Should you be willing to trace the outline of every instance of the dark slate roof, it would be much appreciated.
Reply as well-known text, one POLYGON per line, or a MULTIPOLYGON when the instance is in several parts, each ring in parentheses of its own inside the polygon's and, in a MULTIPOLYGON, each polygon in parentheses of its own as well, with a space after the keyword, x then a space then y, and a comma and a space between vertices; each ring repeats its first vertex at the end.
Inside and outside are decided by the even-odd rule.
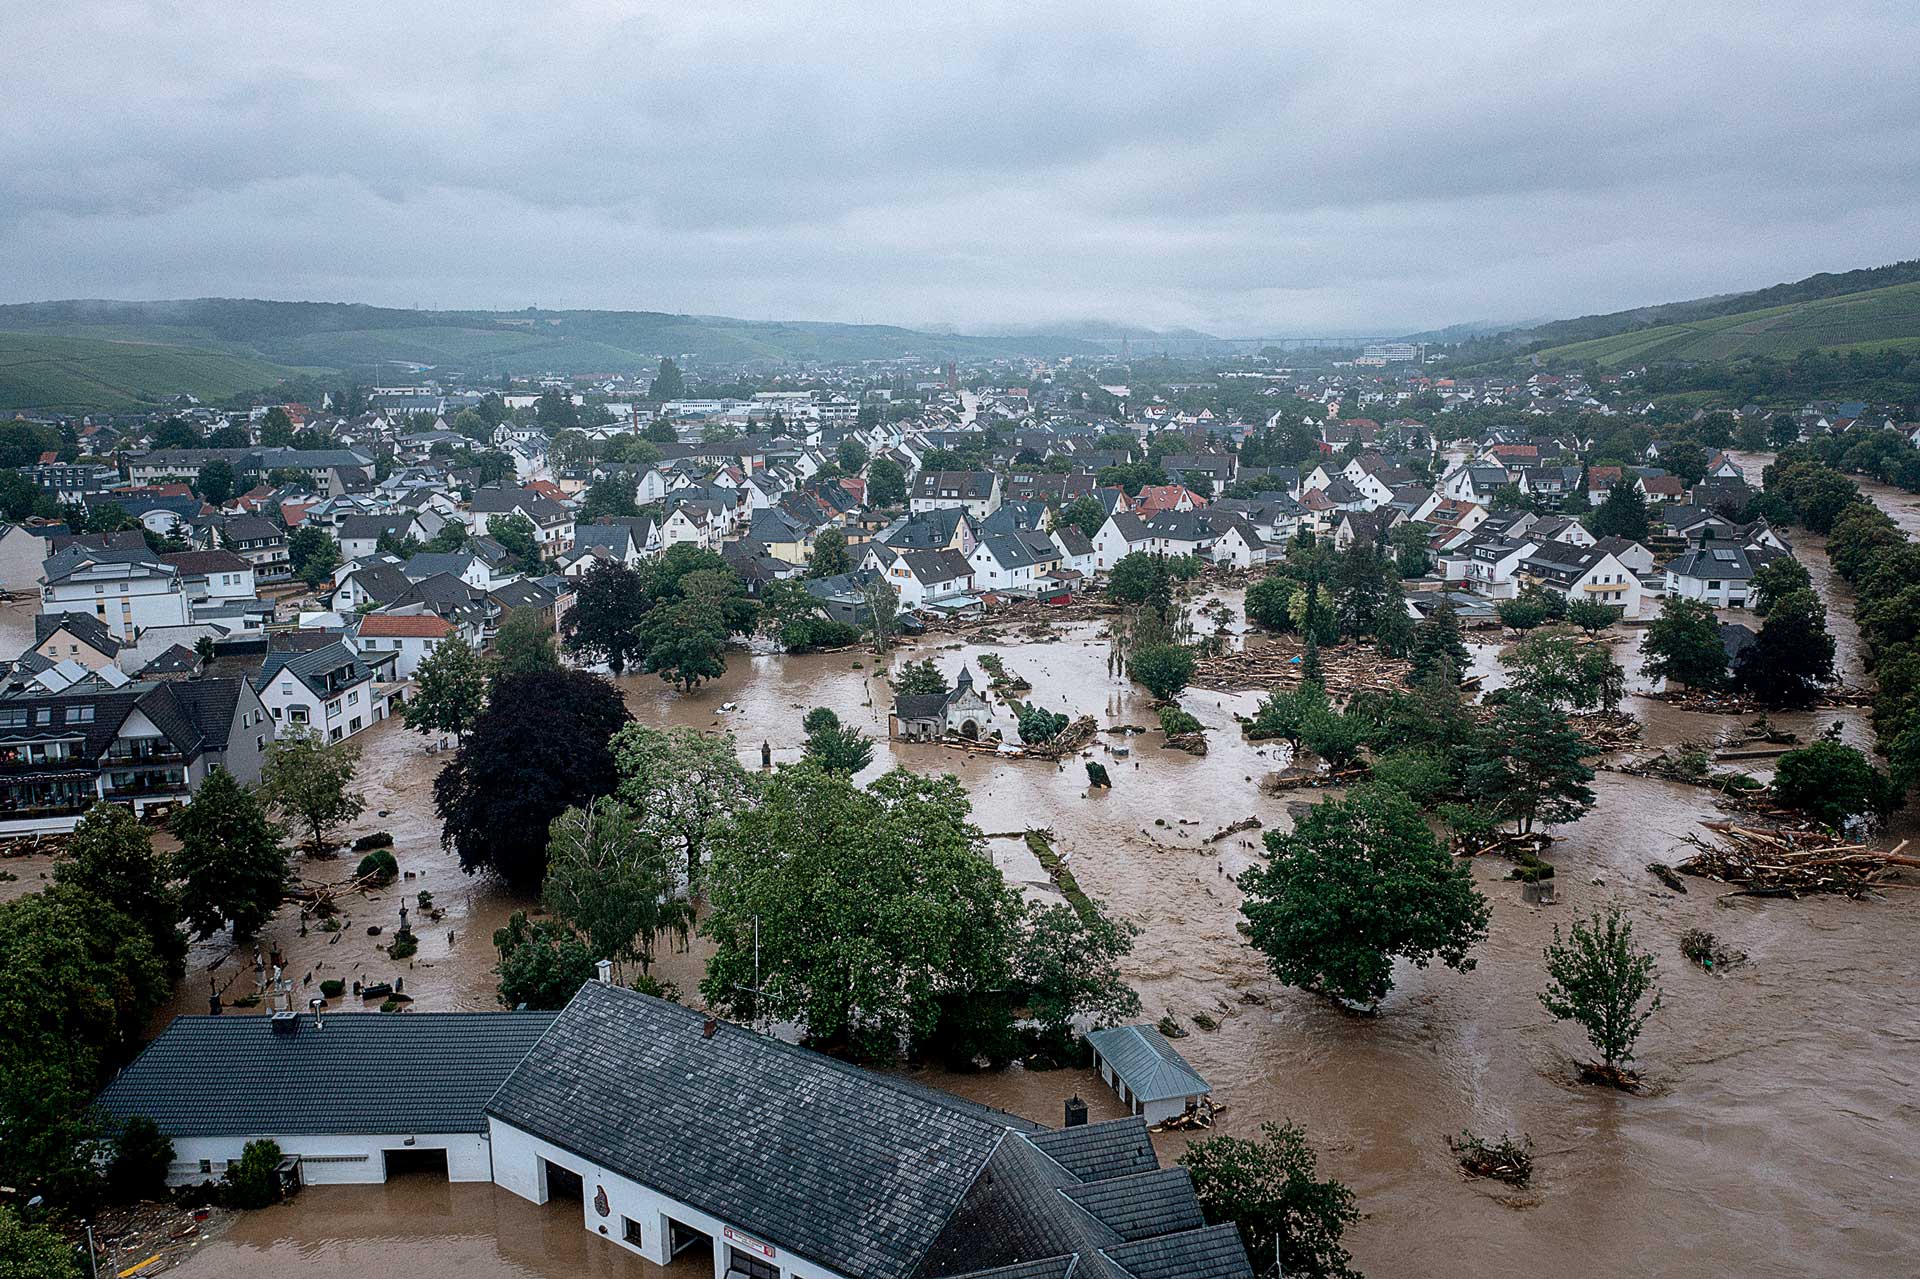
POLYGON ((1036 1134, 1033 1139, 1035 1145, 1085 1182, 1155 1170, 1159 1166, 1145 1121, 1136 1117, 1115 1122, 1069 1128, 1036 1134))
POLYGON ((1189 1232, 1121 1244, 1106 1250, 1104 1256, 1118 1266, 1129 1279, 1253 1279, 1254 1274, 1236 1227, 1228 1223, 1189 1232))
POLYGON ((43 643, 51 636, 63 628, 80 641, 89 645, 109 658, 117 654, 122 645, 107 629, 104 623, 92 615, 81 613, 43 613, 35 616, 35 646, 43 643))
POLYGON ((322 1026, 303 1013, 294 1036, 275 1035, 264 1016, 192 1016, 176 1018, 99 1096, 99 1106, 116 1119, 144 1114, 170 1137, 329 1133, 485 1132, 485 1103, 556 1019, 554 1013, 452 1012, 390 1015, 355 1013, 326 1016, 322 1026))
POLYGON ((1126 1240, 1137 1240, 1204 1227, 1206 1223, 1192 1189, 1191 1177, 1185 1168, 1174 1167, 1065 1187, 1061 1193, 1126 1240))
POLYGON ((703 1035, 703 1014, 624 989, 591 982, 583 987, 521 1067, 510 1075, 487 1107, 487 1114, 691 1205, 744 1225, 777 1244, 858 1279, 903 1279, 912 1272, 1005 1133, 1032 1127, 1023 1120, 865 1071, 726 1023, 703 1035), (718 1117, 725 1121, 724 1140, 688 1141, 687 1134, 709 1130, 718 1117))
POLYGON ((941 693, 907 694, 897 696, 894 714, 901 719, 912 720, 943 717, 950 695, 941 693))
POLYGON ((1076 1273, 1077 1258, 1070 1256, 1063 1256, 984 1270, 969 1271, 952 1279, 1068 1279, 1076 1273))

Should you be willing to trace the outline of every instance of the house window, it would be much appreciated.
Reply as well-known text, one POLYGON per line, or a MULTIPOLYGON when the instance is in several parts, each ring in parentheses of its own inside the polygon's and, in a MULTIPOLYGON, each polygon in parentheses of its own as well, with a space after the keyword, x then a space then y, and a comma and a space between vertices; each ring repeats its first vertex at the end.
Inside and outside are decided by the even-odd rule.
POLYGON ((637 1249, 644 1247, 644 1237, 641 1225, 632 1219, 622 1216, 622 1235, 623 1241, 637 1249))

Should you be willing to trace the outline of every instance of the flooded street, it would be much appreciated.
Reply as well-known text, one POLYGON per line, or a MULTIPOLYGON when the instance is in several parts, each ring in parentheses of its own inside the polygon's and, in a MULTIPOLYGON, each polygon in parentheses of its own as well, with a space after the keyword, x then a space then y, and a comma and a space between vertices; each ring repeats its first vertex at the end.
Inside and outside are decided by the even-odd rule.
MULTIPOLYGON (((1472 973, 1403 968, 1379 1016, 1359 1017, 1274 981, 1238 934, 1237 873, 1263 855, 1258 831, 1207 838, 1247 816, 1284 830, 1288 805, 1319 794, 1262 795, 1259 780, 1285 763, 1284 748, 1246 744, 1231 718, 1256 706, 1259 694, 1192 691, 1182 700, 1209 730, 1205 758, 1162 749, 1157 728, 1133 735, 1122 757, 1104 732, 1093 750, 1114 776, 1111 792, 1088 795, 1083 763, 1005 759, 931 744, 887 743, 885 664, 930 655, 950 678, 992 652, 1051 710, 1093 715, 1103 729, 1157 724, 1148 696, 1109 674, 1098 625, 1081 622, 1040 638, 1007 631, 996 643, 935 637, 882 660, 860 652, 794 657, 733 655, 724 678, 686 696, 647 676, 619 681, 639 721, 734 732, 742 762, 757 769, 763 740, 779 762, 800 756, 805 710, 824 704, 880 742, 865 781, 892 765, 959 776, 998 866, 1032 894, 1056 891, 1018 835, 1044 825, 1088 892, 1142 930, 1126 968, 1150 1021, 1168 1014, 1192 1032, 1178 1046, 1214 1087, 1223 1132, 1250 1136, 1267 1120, 1298 1120, 1322 1149, 1322 1170, 1351 1184, 1366 1218, 1348 1234, 1357 1267, 1375 1279, 1465 1274, 1847 1276, 1911 1273, 1920 1242, 1913 1187, 1920 1182, 1920 1019, 1910 999, 1920 984, 1916 890, 1896 885, 1870 901, 1731 898, 1705 880, 1676 896, 1645 872, 1713 811, 1705 790, 1602 771, 1598 807, 1553 845, 1559 905, 1526 906, 1500 859, 1473 864, 1494 916, 1472 973), (1540 1009, 1541 952, 1555 925, 1615 901, 1628 908, 1660 963, 1666 1002, 1640 1044, 1648 1091, 1631 1097, 1577 1083, 1572 1063, 1586 1045, 1540 1009), (1461 1179, 1445 1139, 1463 1129, 1533 1137, 1536 1182, 1524 1191, 1461 1179), (1751 960, 1711 976, 1679 957, 1679 933, 1703 927, 1751 960)), ((537 1208, 493 1187, 409 1179, 382 1187, 323 1187, 241 1221, 186 1265, 190 1277, 252 1276, 290 1267, 320 1279, 401 1268, 417 1279, 708 1274, 704 1261, 665 1272, 594 1239, 567 1204, 537 1208)), ((360 778, 369 808, 346 834, 391 831, 405 879, 384 893, 349 899, 339 933, 301 932, 296 913, 285 911, 263 933, 307 999, 324 979, 403 980, 417 1010, 497 1008, 491 931, 528 903, 463 874, 439 842, 430 784, 445 757, 393 720, 365 733, 360 778), (382 953, 404 903, 414 909, 420 954, 398 965, 382 953), (421 890, 445 917, 418 920, 421 890)), ((1090 1100, 1096 1119, 1122 1112, 1087 1070, 1034 1073, 914 1076, 1053 1125, 1071 1092, 1090 1100)), ((196 945, 170 1015, 205 1011, 210 987, 232 1001, 254 988, 253 956, 218 937, 196 945)), ((1629 696, 1647 726, 1643 748, 1713 740, 1743 721, 1629 696)), ((1833 582, 1820 540, 1796 531, 1795 546, 1828 600, 1845 681, 1865 682, 1844 585, 1833 582)), ((1773 716, 1807 741, 1837 720, 1847 741, 1871 745, 1863 710, 1773 716)), ((655 971, 693 1001, 706 951, 697 939, 690 953, 665 955, 655 971)), ((0 897, 37 888, 45 860, 8 860, 0 897)), ((1474 671, 1498 686, 1500 635, 1474 635, 1474 671)), ((1633 692, 1646 692, 1635 629, 1613 639, 1633 692)), ((304 878, 338 880, 353 869, 349 858, 297 864, 304 878)), ((1158 1137, 1163 1161, 1178 1158, 1187 1136, 1158 1137)), ((1874 495, 1915 513, 1909 494, 1874 495)), ((1907 816, 1884 839, 1914 833, 1907 816)))
MULTIPOLYGON (((1706 882, 1677 897, 1644 872, 1711 811, 1702 790, 1602 772, 1599 807, 1554 845, 1560 905, 1528 907, 1497 859, 1474 865, 1494 918, 1474 973, 1405 970, 1378 1017, 1357 1017, 1273 981, 1235 932, 1240 898, 1231 877, 1259 855, 1257 831, 1209 844, 1209 834, 1251 815, 1284 828, 1287 798, 1262 796, 1257 781, 1282 763, 1278 750, 1245 744, 1230 718, 1255 706, 1258 695, 1193 692, 1183 700, 1210 730, 1206 758, 1160 749, 1158 730, 1135 736, 1130 759, 1095 750, 1114 775, 1113 791, 1089 797, 1081 764, 1002 759, 933 745, 884 743, 865 779, 892 765, 956 773, 972 793, 975 823, 995 837, 1047 825, 1085 888, 1143 930, 1127 968, 1150 1020, 1168 1013, 1193 1032, 1179 1044, 1225 1104, 1221 1131, 1251 1135, 1264 1120, 1297 1119, 1323 1147, 1323 1169, 1352 1184, 1368 1217, 1349 1236, 1359 1266, 1372 1277, 1480 1273, 1832 1275, 1899 1273, 1920 1248, 1910 1195, 1920 1168, 1912 1078, 1920 1061, 1920 1022, 1909 1002, 1920 968, 1911 940, 1920 915, 1909 889, 1870 902, 1728 900, 1706 882), (1542 949, 1554 924, 1617 900, 1631 910, 1660 959, 1667 1002, 1642 1041, 1648 1095, 1627 1097, 1575 1083, 1572 1059, 1585 1045, 1538 1007, 1542 949), (1444 1138, 1463 1129, 1531 1134, 1538 1148, 1537 1184, 1523 1192, 1460 1179, 1444 1138), (1751 954, 1749 964, 1709 976, 1677 955, 1678 933, 1694 925, 1751 954), (1196 1011, 1219 1022, 1211 1033, 1193 1026, 1196 1011)), ((559 1226, 501 1191, 414 1186, 317 1190, 245 1223, 194 1263, 193 1274, 226 1275, 297 1257, 309 1275, 357 1275, 375 1257, 423 1276, 656 1273, 595 1243, 566 1214, 559 1226)), ((438 845, 429 785, 438 763, 421 738, 389 722, 365 738, 369 811, 355 829, 393 831, 401 865, 450 912, 403 974, 418 1009, 494 1007, 490 933, 519 902, 461 874, 438 845)), ((778 762, 799 756, 803 712, 819 704, 881 738, 889 694, 869 654, 800 656, 734 657, 725 678, 686 697, 647 677, 621 681, 637 719, 735 732, 743 761, 756 768, 763 739, 778 762)), ((1106 674, 1106 643, 1085 623, 1048 642, 925 642, 895 659, 931 655, 949 676, 995 651, 1049 709, 1094 714, 1103 727, 1154 723, 1147 697, 1106 674)), ((916 1077, 1052 1124, 1072 1091, 1113 1115, 1118 1103, 1084 1071, 1033 1073, 916 1077)), ((336 943, 274 924, 296 980, 309 969, 377 980, 396 974, 362 925, 392 916, 399 894, 357 906, 336 943)), ((1627 705, 1650 720, 1646 746, 1710 739, 1741 722, 1632 698, 1627 705)), ((1019 839, 994 837, 990 848, 1008 878, 1044 895, 1054 889, 1019 839)), ((1860 712, 1774 717, 1806 737, 1840 717, 1851 740, 1867 741, 1860 712)), ((204 965, 219 943, 199 947, 179 1012, 204 1008, 204 965)), ((702 960, 669 955, 660 972, 692 998, 702 960)), ((1616 641, 1618 659, 1637 671, 1637 631, 1616 641)), ((1185 1136, 1159 1137, 1163 1159, 1177 1158, 1185 1136)), ((1474 664, 1497 670, 1489 643, 1474 664)))

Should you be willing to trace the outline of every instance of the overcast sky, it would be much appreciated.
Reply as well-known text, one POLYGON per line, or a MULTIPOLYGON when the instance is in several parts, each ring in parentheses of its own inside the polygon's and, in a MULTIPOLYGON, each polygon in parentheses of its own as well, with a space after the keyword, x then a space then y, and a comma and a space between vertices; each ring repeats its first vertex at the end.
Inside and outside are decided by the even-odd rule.
POLYGON ((1701 295, 1920 255, 1920 3, 1590 0, 1579 5, 1316 2, 911 4, 570 2, 19 3, 0 8, 0 294, 5 298, 254 296, 438 307, 594 307, 988 328, 1095 318, 1245 336, 1407 330, 1464 321, 1548 318, 1701 295))

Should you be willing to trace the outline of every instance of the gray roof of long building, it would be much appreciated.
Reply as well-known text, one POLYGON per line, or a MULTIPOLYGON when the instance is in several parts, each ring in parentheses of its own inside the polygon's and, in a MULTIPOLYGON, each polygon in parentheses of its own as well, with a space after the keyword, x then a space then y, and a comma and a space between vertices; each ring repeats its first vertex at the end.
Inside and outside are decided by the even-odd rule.
POLYGON ((880 1076, 723 1022, 707 1037, 701 1013, 614 986, 590 983, 576 996, 521 1067, 511 1074, 486 1109, 491 1116, 693 1206, 737 1222, 777 1244, 859 1279, 903 1279, 910 1275, 1005 1133, 1034 1128, 1028 1121, 880 1076), (689 1141, 688 1135, 711 1131, 722 1122, 724 1138, 689 1141))
POLYGON ((323 1026, 301 1013, 295 1035, 276 1035, 265 1016, 192 1016, 176 1018, 99 1096, 99 1105, 113 1118, 148 1117, 169 1137, 286 1134, 430 1132, 485 1132, 485 1103, 555 1021, 555 1013, 451 1012, 387 1016, 359 1012, 325 1016, 323 1026))

